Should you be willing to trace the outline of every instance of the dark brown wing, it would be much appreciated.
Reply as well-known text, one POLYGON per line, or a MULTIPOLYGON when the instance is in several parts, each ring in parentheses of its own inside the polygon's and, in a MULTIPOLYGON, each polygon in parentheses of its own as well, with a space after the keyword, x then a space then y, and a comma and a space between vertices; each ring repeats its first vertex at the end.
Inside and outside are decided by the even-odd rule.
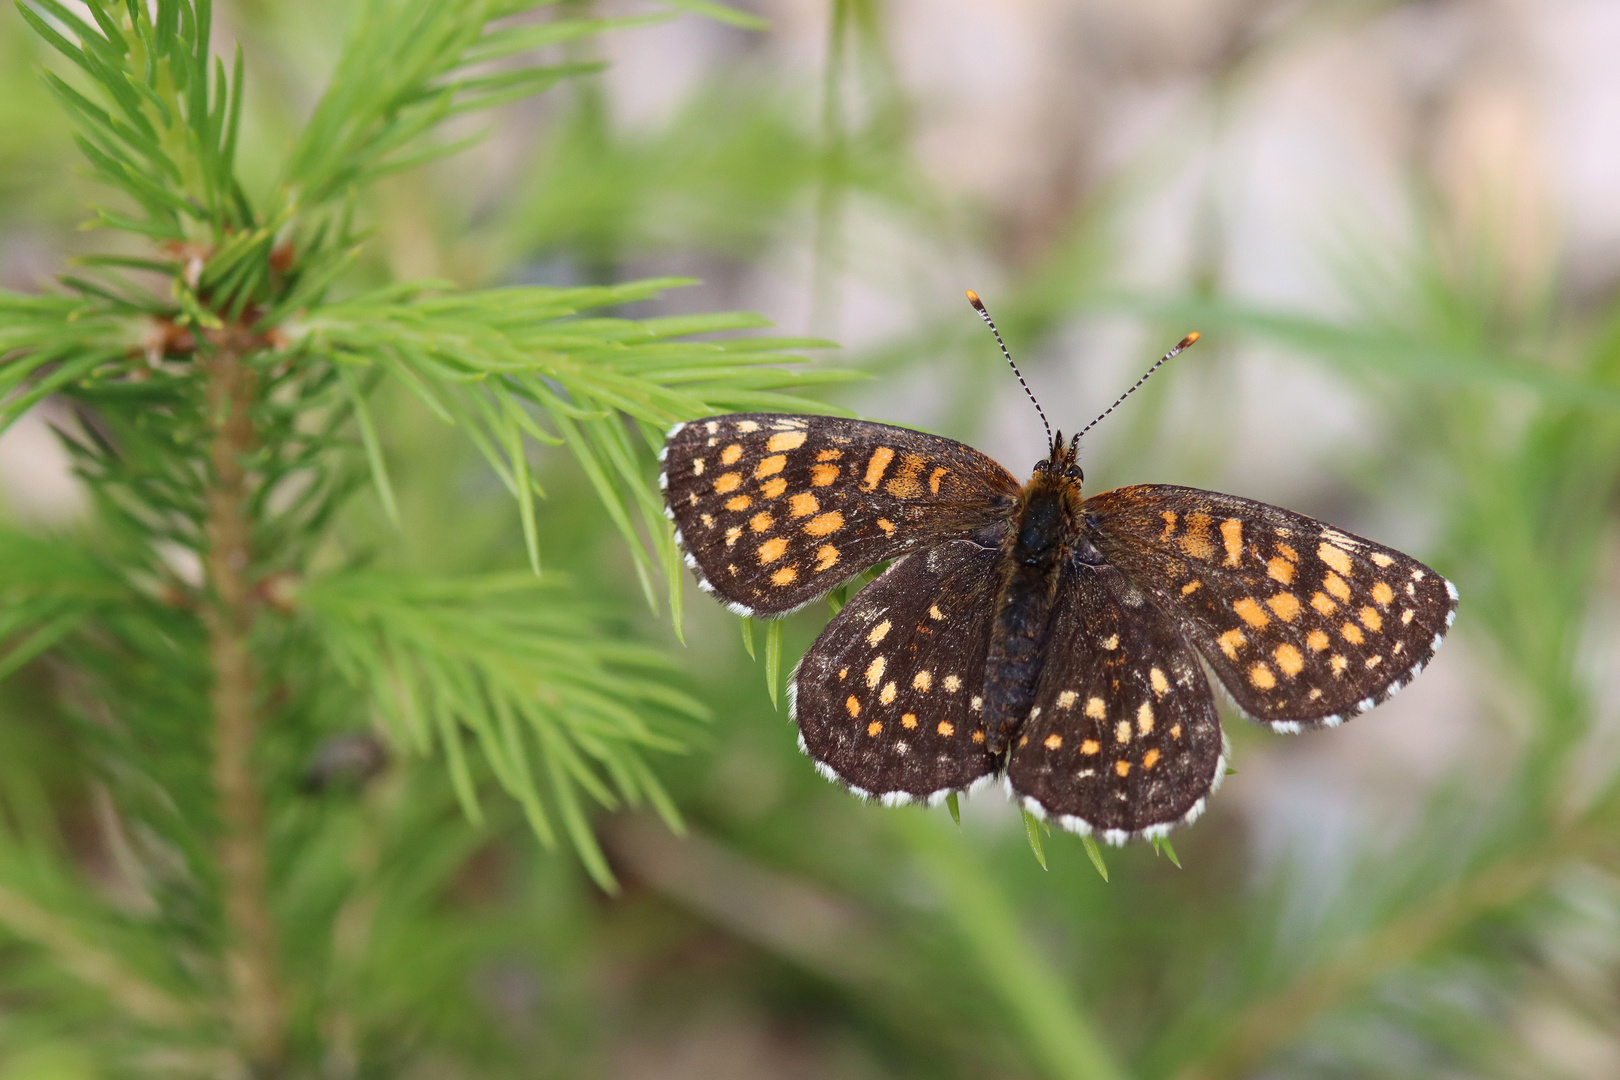
POLYGON ((1061 581, 1043 668, 1031 713, 1009 754, 1008 783, 1027 809, 1082 834, 1097 832, 1109 843, 1122 844, 1133 836, 1162 837, 1172 826, 1196 819, 1224 770, 1223 740, 1212 694, 1194 649, 1174 623, 1113 567, 1074 564, 1061 581))
POLYGON ((1108 560, 1182 625, 1239 706, 1252 717, 1280 731, 1298 731, 1302 726, 1335 725, 1395 694, 1429 662, 1454 618, 1458 593, 1449 581, 1405 554, 1278 507, 1209 491, 1159 485, 1119 488, 1085 500, 1089 536, 1108 560))
POLYGON ((660 484, 687 560, 706 590, 717 593, 738 614, 776 616, 801 607, 860 571, 905 552, 963 536, 1006 518, 1019 485, 998 463, 962 443, 905 429, 836 417, 763 414, 730 414, 679 424, 669 432, 661 458, 660 484))
POLYGON ((998 759, 987 752, 982 720, 982 691, 996 589, 996 549, 958 540, 902 559, 856 596, 825 629, 794 672, 789 686, 802 747, 824 774, 860 794, 892 805, 917 800, 935 802, 993 776, 998 759))

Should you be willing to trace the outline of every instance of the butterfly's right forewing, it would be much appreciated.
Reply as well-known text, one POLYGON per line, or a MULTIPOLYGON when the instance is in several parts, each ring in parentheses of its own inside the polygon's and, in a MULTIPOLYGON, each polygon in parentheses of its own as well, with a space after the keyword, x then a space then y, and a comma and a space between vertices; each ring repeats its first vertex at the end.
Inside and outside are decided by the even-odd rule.
POLYGON ((1084 504, 1091 538, 1107 559, 1169 615, 1198 647, 1235 701, 1252 717, 1281 731, 1336 724, 1385 700, 1411 680, 1433 656, 1456 615, 1457 590, 1437 572, 1404 553, 1285 509, 1230 495, 1168 485, 1147 485, 1115 489, 1089 498, 1084 504))
POLYGON ((855 574, 907 552, 961 537, 1006 518, 1018 489, 1017 481, 995 461, 962 443, 906 429, 835 417, 732 413, 676 425, 665 441, 660 482, 688 562, 703 584, 741 614, 781 615, 823 595, 855 574))
POLYGON ((936 798, 967 788, 997 772, 998 759, 987 751, 983 717, 983 688, 996 588, 996 549, 960 540, 900 560, 846 605, 809 650, 793 676, 794 713, 804 748, 823 772, 862 793, 894 802, 936 798))

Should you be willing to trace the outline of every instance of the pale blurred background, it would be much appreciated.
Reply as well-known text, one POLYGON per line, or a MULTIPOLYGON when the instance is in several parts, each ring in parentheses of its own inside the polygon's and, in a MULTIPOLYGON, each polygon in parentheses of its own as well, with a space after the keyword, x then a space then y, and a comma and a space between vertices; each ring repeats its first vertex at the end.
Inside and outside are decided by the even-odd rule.
MULTIPOLYGON (((1612 775, 1620 703, 1620 615, 1612 489, 1592 487, 1598 547, 1575 591, 1567 687, 1514 668, 1511 635, 1485 624, 1479 592, 1536 549, 1479 558, 1490 520, 1456 470, 1484 445, 1508 454, 1544 410, 1581 405, 1584 352, 1620 307, 1620 4, 1610 0, 897 0, 751 0, 771 28, 758 33, 687 15, 603 38, 607 71, 505 110, 481 145, 383 188, 373 273, 548 285, 675 274, 702 279, 657 310, 755 309, 784 330, 837 340, 821 362, 866 368, 841 405, 969 440, 1022 475, 1042 452, 1041 426, 961 293, 980 291, 1057 426, 1086 423, 1187 329, 1205 335, 1087 440, 1090 489, 1147 481, 1194 484, 1279 503, 1412 551, 1463 584, 1462 619, 1431 668, 1396 700, 1336 731, 1275 738, 1229 717, 1238 766, 1203 821, 1175 836, 1181 873, 1144 850, 1109 854, 1113 880, 1103 885, 1074 837, 1048 838, 1049 874, 1033 863, 1017 815, 998 791, 975 796, 944 843, 974 850, 1011 926, 1136 1075, 1620 1077, 1620 901, 1610 863, 1577 855, 1531 891, 1391 943, 1379 935, 1417 900, 1366 876, 1443 847, 1520 767, 1547 698, 1574 694, 1592 730, 1564 785, 1575 794, 1612 775), (1288 1018, 1290 979, 1327 971, 1328 999, 1288 1018), (1314 966, 1344 947, 1349 971, 1314 966)), ((610 902, 579 888, 576 950, 555 969, 492 971, 489 999, 562 1075, 689 1078, 1065 1074, 1035 1028, 992 1016, 1032 1007, 967 979, 921 1013, 909 1038, 871 1014, 887 983, 860 968, 853 940, 890 934, 889 919, 966 903, 914 827, 820 784, 741 650, 733 620, 692 589, 683 662, 719 716, 712 742, 668 767, 695 836, 684 842, 638 820, 601 822, 629 893, 610 902), (979 1023, 1006 1039, 979 1058, 954 1056, 979 1023)), ((0 285, 35 290, 86 244, 71 145, 30 72, 37 59, 16 18, 0 18, 0 285)), ((222 4, 214 36, 248 50, 249 122, 266 175, 334 58, 349 5, 295 1, 222 4)), ((415 563, 517 562, 518 528, 491 481, 469 457, 445 474, 425 468, 404 546, 415 563)), ((85 511, 43 409, 0 439, 0 502, 11 519, 57 525, 85 511)), ((559 456, 547 528, 560 565, 611 594, 647 636, 680 647, 638 604, 594 505, 559 456)), ((958 944, 907 940, 886 947, 951 968, 958 944)), ((1503 530, 1535 531, 1537 506, 1502 501, 1503 530)), ((434 453, 435 437, 394 439, 402 470, 434 453)), ((790 662, 826 617, 818 608, 789 629, 790 662)), ((608 2, 564 7, 613 16, 654 9, 608 2)))

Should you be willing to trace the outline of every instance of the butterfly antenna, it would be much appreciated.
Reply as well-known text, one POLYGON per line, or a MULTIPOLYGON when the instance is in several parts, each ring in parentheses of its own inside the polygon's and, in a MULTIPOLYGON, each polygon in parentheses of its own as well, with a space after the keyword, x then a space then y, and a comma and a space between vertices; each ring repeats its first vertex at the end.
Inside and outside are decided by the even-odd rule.
POLYGON ((971 304, 985 322, 995 337, 1003 354, 1041 418, 1047 434, 1049 448, 1055 447, 1052 430, 1038 401, 1019 370, 990 315, 976 292, 967 289, 966 295, 971 304))
MULTIPOLYGON (((1188 348, 1200 338, 1200 334, 1196 331, 1188 334, 1173 348, 1163 356, 1101 414, 1083 429, 1079 435, 1083 435, 1113 412, 1122 402, 1143 385, 1154 372, 1166 362, 1188 348)), ((1077 442, 1080 436, 1076 436, 1077 442)))

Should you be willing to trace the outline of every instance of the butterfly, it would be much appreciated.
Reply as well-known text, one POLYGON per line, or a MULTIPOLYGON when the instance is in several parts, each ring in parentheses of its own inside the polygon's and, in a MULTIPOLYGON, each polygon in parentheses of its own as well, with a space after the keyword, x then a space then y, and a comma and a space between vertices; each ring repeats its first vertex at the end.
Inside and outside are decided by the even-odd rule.
POLYGON ((1306 516, 1248 499, 1180 486, 1140 484, 1085 496, 1076 437, 1049 436, 1048 451, 1024 484, 994 460, 963 443, 899 427, 824 415, 727 414, 677 424, 666 435, 659 480, 684 558, 702 586, 739 615, 779 618, 882 562, 891 564, 837 613, 795 668, 788 687, 801 747, 826 777, 887 805, 940 801, 1000 777, 1029 812, 1114 844, 1158 837, 1198 816, 1225 772, 1226 745, 1205 667, 1246 715, 1280 733, 1335 726, 1393 696, 1428 664, 1455 617, 1458 594, 1452 583, 1410 556, 1306 516))

